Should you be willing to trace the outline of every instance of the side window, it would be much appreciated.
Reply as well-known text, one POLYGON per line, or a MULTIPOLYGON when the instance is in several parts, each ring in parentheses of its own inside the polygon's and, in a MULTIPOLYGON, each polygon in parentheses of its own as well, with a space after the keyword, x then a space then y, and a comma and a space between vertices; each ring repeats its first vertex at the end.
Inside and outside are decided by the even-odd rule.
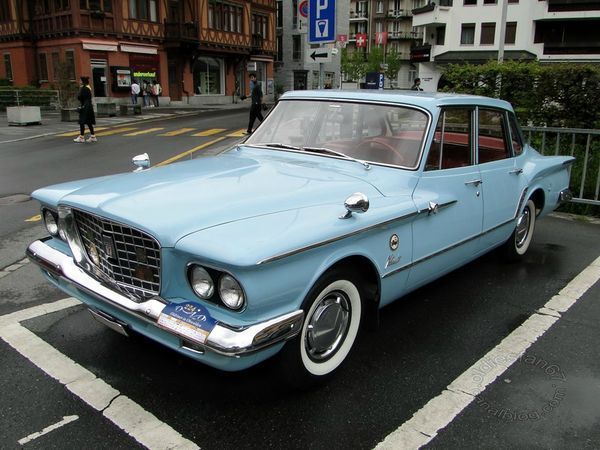
POLYGON ((478 155, 480 164, 505 159, 511 157, 510 147, 508 145, 508 135, 505 120, 505 113, 497 110, 479 109, 478 155))
POLYGON ((521 155, 523 152, 523 140, 521 131, 519 126, 514 115, 509 113, 509 120, 511 133, 512 145, 513 152, 515 156, 521 155))
POLYGON ((446 108, 441 113, 436 127, 434 139, 431 145, 426 163, 426 170, 437 170, 468 166, 473 164, 472 155, 472 108, 446 108))

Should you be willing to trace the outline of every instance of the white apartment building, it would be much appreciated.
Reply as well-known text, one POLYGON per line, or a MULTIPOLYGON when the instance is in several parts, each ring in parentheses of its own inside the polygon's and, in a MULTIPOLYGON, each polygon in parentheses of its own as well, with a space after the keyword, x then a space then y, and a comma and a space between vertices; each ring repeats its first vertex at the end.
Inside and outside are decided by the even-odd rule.
POLYGON ((423 90, 436 92, 445 64, 466 62, 481 63, 498 58, 498 53, 503 51, 504 59, 537 59, 542 62, 585 62, 600 63, 600 0, 439 0, 433 1, 417 0, 417 7, 412 10, 413 19, 412 26, 423 28, 423 44, 411 49, 411 60, 416 66, 423 90), (502 23, 507 24, 503 46, 500 46, 502 23))

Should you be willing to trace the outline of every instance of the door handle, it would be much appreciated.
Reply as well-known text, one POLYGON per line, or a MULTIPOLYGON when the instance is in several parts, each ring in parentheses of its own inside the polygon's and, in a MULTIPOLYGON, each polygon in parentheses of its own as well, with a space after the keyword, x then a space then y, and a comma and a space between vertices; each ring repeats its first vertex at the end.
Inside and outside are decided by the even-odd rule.
POLYGON ((477 180, 473 180, 465 182, 465 185, 473 185, 477 187, 478 186, 483 183, 481 179, 475 179, 477 180))
POLYGON ((523 173, 523 169, 521 168, 516 168, 518 169, 514 169, 510 171, 509 170, 509 174, 518 175, 522 173, 523 173))

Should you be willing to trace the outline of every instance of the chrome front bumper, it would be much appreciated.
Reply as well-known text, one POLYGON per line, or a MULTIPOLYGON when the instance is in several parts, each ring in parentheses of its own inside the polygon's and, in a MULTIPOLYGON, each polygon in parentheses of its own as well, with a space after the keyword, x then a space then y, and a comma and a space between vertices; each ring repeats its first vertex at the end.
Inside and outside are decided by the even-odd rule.
MULTIPOLYGON (((97 299, 156 324, 161 313, 168 303, 162 299, 153 298, 143 302, 137 303, 99 281, 85 272, 75 264, 73 258, 51 247, 42 241, 38 240, 30 244, 26 252, 27 256, 44 270, 53 276, 61 279, 80 290, 97 299)), ((234 327, 218 321, 203 344, 197 344, 203 349, 207 349, 222 355, 236 357, 262 350, 275 344, 296 336, 300 331, 304 314, 301 309, 293 312, 251 325, 242 327, 234 327)), ((188 344, 183 343, 182 347, 188 348, 188 344)), ((182 337, 172 333, 181 339, 182 337)))

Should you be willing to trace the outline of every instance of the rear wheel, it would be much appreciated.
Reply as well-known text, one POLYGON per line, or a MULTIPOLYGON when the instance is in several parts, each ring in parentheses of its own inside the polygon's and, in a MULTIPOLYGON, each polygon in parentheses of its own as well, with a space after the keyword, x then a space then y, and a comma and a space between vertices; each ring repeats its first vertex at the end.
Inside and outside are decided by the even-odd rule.
POLYGON ((524 256, 529 249, 535 228, 536 216, 536 208, 533 200, 529 199, 518 218, 515 228, 511 236, 504 245, 505 254, 509 260, 517 260, 524 256))
POLYGON ((358 333, 362 314, 362 302, 363 298, 358 277, 350 272, 334 269, 320 278, 309 293, 303 305, 305 316, 301 331, 298 336, 286 344, 281 355, 282 368, 286 377, 291 384, 300 387, 306 387, 328 379, 344 362, 352 349, 358 333))

